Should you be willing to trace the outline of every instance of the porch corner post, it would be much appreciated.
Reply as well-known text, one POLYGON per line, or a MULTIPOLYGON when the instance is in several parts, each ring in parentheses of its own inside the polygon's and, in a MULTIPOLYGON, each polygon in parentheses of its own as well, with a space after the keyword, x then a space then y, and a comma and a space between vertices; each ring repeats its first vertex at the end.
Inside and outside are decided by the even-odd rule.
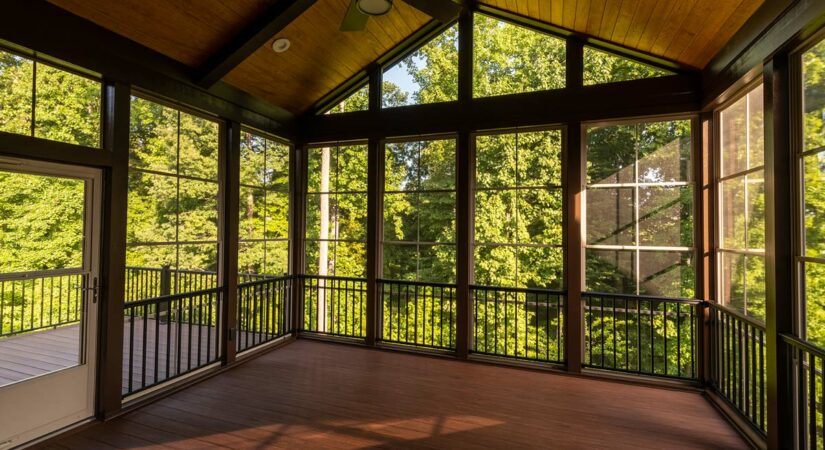
POLYGON ((222 144, 219 149, 219 157, 223 173, 222 180, 223 186, 221 204, 222 230, 221 237, 222 247, 221 260, 219 271, 223 287, 223 301, 221 309, 221 339, 222 365, 232 364, 236 358, 236 342, 238 334, 237 314, 238 302, 238 256, 239 252, 238 239, 239 229, 240 153, 240 140, 241 136, 240 123, 232 121, 227 121, 224 130, 222 144))
POLYGON ((470 287, 473 276, 473 242, 474 238, 473 221, 474 202, 473 189, 473 178, 475 165, 472 141, 472 134, 466 131, 461 131, 458 135, 456 158, 457 169, 456 218, 456 256, 457 262, 456 281, 457 285, 456 300, 457 311, 456 318, 456 355, 461 358, 467 358, 473 346, 473 301, 470 287))
POLYGON ((583 307, 582 292, 584 284, 585 265, 584 260, 583 218, 585 189, 584 172, 586 166, 583 142, 584 127, 581 122, 572 122, 567 124, 563 141, 564 193, 565 223, 564 230, 564 284, 567 295, 564 314, 565 321, 564 340, 565 347, 564 351, 566 368, 569 372, 578 373, 582 370, 584 347, 583 307))
POLYGON ((366 271, 367 285, 366 310, 366 322, 367 326, 365 340, 367 345, 374 346, 380 338, 382 325, 380 304, 381 294, 378 284, 382 266, 381 249, 383 206, 382 190, 384 182, 384 167, 383 140, 371 137, 368 142, 368 180, 367 215, 368 219, 367 228, 367 267, 366 271))
POLYGON ((295 142, 290 153, 290 225, 289 229, 290 237, 290 254, 289 273, 292 277, 292 287, 290 301, 290 325, 292 337, 296 337, 303 326, 302 322, 303 316, 303 278, 304 270, 306 214, 305 187, 306 172, 307 168, 306 159, 307 147, 301 142, 295 142))
POLYGON ((793 334, 794 301, 795 297, 794 266, 794 226, 794 181, 791 116, 792 92, 791 68, 788 54, 779 53, 764 65, 765 139, 765 162, 766 168, 765 199, 766 221, 766 341, 767 441, 769 449, 785 449, 794 447, 794 381, 788 362, 789 354, 787 346, 782 341, 781 334, 793 334))
POLYGON ((101 327, 98 335, 99 359, 96 414, 98 418, 105 420, 111 418, 120 411, 122 403, 122 376, 125 282, 128 182, 128 172, 131 87, 128 83, 104 81, 103 148, 112 153, 112 166, 105 174, 104 185, 101 245, 101 294, 100 309, 101 327))
POLYGON ((713 159, 714 151, 714 133, 713 112, 707 112, 699 115, 692 125, 694 148, 694 160, 693 175, 698 188, 694 195, 694 201, 696 213, 694 232, 694 241, 697 248, 696 281, 696 298, 704 301, 697 308, 697 338, 695 359, 696 363, 696 375, 699 382, 704 385, 710 378, 710 311, 706 302, 715 300, 715 258, 714 249, 715 199, 713 187, 714 175, 713 159))

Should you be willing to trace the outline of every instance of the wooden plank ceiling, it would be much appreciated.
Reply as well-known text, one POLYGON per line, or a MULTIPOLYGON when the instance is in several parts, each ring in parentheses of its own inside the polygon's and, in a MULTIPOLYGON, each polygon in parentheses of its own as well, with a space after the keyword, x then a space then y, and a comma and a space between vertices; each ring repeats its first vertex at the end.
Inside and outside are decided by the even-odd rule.
MULTIPOLYGON (((316 0, 318 1, 274 38, 287 37, 293 45, 286 53, 277 54, 270 49, 272 39, 224 77, 224 81, 296 114, 304 112, 322 97, 397 45, 431 19, 426 15, 398 0, 389 14, 369 19, 366 31, 344 33, 337 30, 350 0, 316 0)), ((483 4, 522 15, 696 68, 703 68, 765 0, 478 0, 483 4)), ((277 0, 48 0, 54 4, 192 67, 198 68, 264 11, 277 0)))

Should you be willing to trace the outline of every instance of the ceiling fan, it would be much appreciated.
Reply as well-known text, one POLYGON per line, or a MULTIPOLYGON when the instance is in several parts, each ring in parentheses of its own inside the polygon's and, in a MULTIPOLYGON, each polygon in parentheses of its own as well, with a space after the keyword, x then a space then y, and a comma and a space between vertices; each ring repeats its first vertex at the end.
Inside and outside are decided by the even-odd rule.
MULTIPOLYGON (((367 21, 370 16, 378 16, 386 14, 391 10, 393 0, 351 0, 349 7, 340 27, 340 31, 362 31, 366 26, 367 21)), ((409 5, 443 23, 448 23, 457 17, 461 10, 461 6, 455 3, 451 0, 402 0, 409 5)))

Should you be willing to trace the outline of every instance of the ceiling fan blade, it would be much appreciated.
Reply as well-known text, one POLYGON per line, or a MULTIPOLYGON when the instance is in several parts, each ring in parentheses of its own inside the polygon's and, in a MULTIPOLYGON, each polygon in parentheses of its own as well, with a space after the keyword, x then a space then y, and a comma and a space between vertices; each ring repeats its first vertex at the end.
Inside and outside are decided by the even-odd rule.
POLYGON ((359 11, 356 5, 357 0, 352 0, 341 24, 339 29, 344 32, 355 31, 361 31, 365 29, 367 21, 369 17, 359 11))
POLYGON ((413 7, 443 23, 447 23, 455 19, 461 13, 461 6, 450 0, 403 0, 408 4, 413 7))

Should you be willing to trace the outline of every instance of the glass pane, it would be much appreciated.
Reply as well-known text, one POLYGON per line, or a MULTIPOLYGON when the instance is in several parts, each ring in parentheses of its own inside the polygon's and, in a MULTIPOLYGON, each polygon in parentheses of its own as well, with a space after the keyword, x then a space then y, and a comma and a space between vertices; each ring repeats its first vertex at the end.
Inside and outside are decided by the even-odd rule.
POLYGON ((132 167, 170 173, 177 173, 178 125, 178 112, 153 102, 136 97, 132 97, 131 102, 130 125, 130 153, 129 162, 132 167))
POLYGON ((475 245, 475 258, 474 263, 475 269, 475 278, 474 282, 479 285, 513 287, 517 286, 517 252, 515 247, 507 246, 475 245))
POLYGON ((764 250, 765 246, 765 196, 764 175, 764 171, 758 171, 745 176, 745 180, 747 192, 747 204, 748 210, 747 231, 747 244, 749 249, 758 250, 764 250))
POLYGON ((67 72, 42 63, 37 63, 36 73, 35 104, 35 137, 82 145, 90 147, 99 147, 101 134, 101 94, 102 90, 100 82, 67 72))
POLYGON ((182 293, 214 288, 218 286, 217 270, 218 266, 218 252, 217 244, 187 244, 179 246, 178 265, 178 271, 175 275, 173 285, 175 293, 182 293))
POLYGON ((265 212, 264 207, 266 192, 262 189, 255 189, 244 187, 240 189, 239 214, 239 239, 264 239, 264 216, 265 212))
POLYGON ((434 103, 453 100, 457 100, 458 68, 458 26, 454 25, 437 37, 384 71, 383 76, 382 103, 383 108, 408 105, 434 103))
POLYGON ((238 266, 238 270, 240 274, 240 282, 255 281, 251 278, 245 278, 244 275, 254 275, 266 273, 265 271, 266 245, 262 242, 239 242, 238 266))
POLYGON ((804 120, 804 151, 825 147, 825 78, 822 67, 825 63, 825 39, 802 55, 803 108, 804 120))
POLYGON ((131 245, 126 248, 125 302, 135 301, 172 294, 172 273, 177 267, 177 247, 174 243, 166 245, 131 245))
POLYGON ((587 244, 592 245, 633 245, 635 241, 633 188, 599 188, 597 189, 589 189, 586 196, 587 244))
POLYGON ((505 191, 491 190, 489 191, 477 191, 475 201, 475 241, 481 243, 516 243, 516 191, 505 191))
POLYGON ((32 84, 34 62, 28 59, 0 51, 0 90, 3 94, 0 98, 0 131, 27 135, 31 135, 32 105, 33 97, 32 84))
POLYGON ((720 227, 721 247, 728 249, 746 249, 746 238, 745 234, 746 230, 745 191, 745 177, 738 177, 723 181, 720 185, 720 227))
POLYGON ((637 144, 638 148, 638 182, 645 183, 687 181, 691 180, 691 170, 690 157, 691 151, 690 120, 647 123, 640 125, 637 144))
POLYGON ((174 242, 176 237, 177 215, 177 181, 175 177, 135 171, 129 171, 129 183, 127 221, 127 242, 131 243, 148 242, 174 242))
POLYGON ((672 72, 635 61, 633 60, 585 46, 583 55, 584 61, 584 86, 607 83, 632 80, 672 75, 672 72))
POLYGON ((640 245, 649 246, 680 247, 691 247, 693 243, 693 189, 689 186, 681 187, 639 187, 639 233, 640 245))
POLYGON ((635 252, 631 251, 597 250, 586 248, 586 290, 594 292, 636 294, 635 252))
POLYGON ((334 196, 329 194, 307 194, 306 217, 306 239, 330 239, 334 238, 334 233, 330 233, 329 219, 330 215, 332 201, 334 196))
POLYGON ((266 241, 266 264, 265 273, 269 275, 278 276, 289 273, 289 241, 266 241))
POLYGON ((613 126, 593 128, 587 130, 587 181, 588 185, 600 184, 631 183, 635 181, 634 164, 636 156, 637 125, 632 125, 613 126))
POLYGON ((825 264, 810 262, 804 263, 805 297, 805 307, 806 339, 821 347, 825 347, 825 264))
POLYGON ((764 165, 764 109, 763 88, 760 84, 748 94, 749 124, 748 128, 749 132, 749 146, 748 153, 749 157, 748 166, 750 168, 758 167, 764 165))
POLYGON ((369 96, 369 85, 367 84, 362 87, 346 98, 326 111, 325 114, 332 114, 359 111, 364 111, 368 110, 369 96))
POLYGON ((366 241, 367 211, 367 196, 363 194, 338 194, 335 197, 329 219, 331 230, 338 239, 362 241, 366 241))
POLYGON ((639 255, 639 294, 674 298, 693 298, 695 290, 695 278, 691 260, 693 254, 689 252, 658 252, 642 251, 639 255))
POLYGON ((456 143, 454 139, 443 140, 423 141, 420 145, 419 176, 419 185, 421 190, 446 189, 455 189, 455 171, 456 143))
POLYGON ((283 192, 289 192, 289 166, 290 146, 273 141, 267 140, 266 153, 266 180, 269 188, 275 190, 283 192))
POLYGON ((312 193, 321 192, 332 192, 335 190, 336 182, 335 178, 336 174, 336 169, 335 165, 336 161, 337 151, 336 147, 310 148, 307 153, 308 163, 308 179, 307 184, 308 192, 312 193))
POLYGON ((219 126, 216 122, 181 112, 180 117, 179 158, 179 172, 183 175, 213 180, 218 180, 218 158, 219 126))
POLYGON ((421 245, 419 256, 419 272, 418 281, 429 282, 455 283, 456 253, 456 249, 454 245, 421 245))
POLYGON ((328 255, 329 249, 329 243, 306 240, 304 247, 304 263, 305 261, 304 273, 310 275, 316 275, 320 273, 322 268, 325 275, 327 264, 322 264, 327 258, 321 258, 323 251, 328 255), (320 244, 323 244, 327 247, 324 247, 320 244))
POLYGON ((825 257, 825 223, 822 219, 825 215, 825 151, 804 157, 804 212, 806 256, 825 257))
POLYGON ((4 171, 0 171, 0 274, 83 267, 82 252, 84 226, 85 184, 82 180, 4 171))
POLYGON ((401 143, 390 143, 385 145, 385 191, 414 190, 418 189, 419 171, 419 164, 420 142, 403 142, 401 143))
POLYGON ((249 186, 260 187, 265 185, 267 181, 266 152, 266 139, 245 131, 241 133, 240 152, 240 184, 249 186))
POLYGON ((366 245, 362 243, 344 242, 335 242, 333 258, 331 260, 330 274, 337 276, 362 278, 366 276, 366 245))
POLYGON ((419 225, 418 240, 421 242, 429 242, 450 243, 455 242, 455 221, 456 213, 455 208, 456 202, 454 193, 419 193, 418 215, 419 225))
POLYGON ((339 147, 333 165, 334 168, 335 190, 339 192, 366 192, 367 188, 367 174, 368 150, 366 145, 351 145, 339 147))
POLYGON ((218 241, 218 184, 181 178, 179 182, 180 195, 179 200, 179 218, 178 241, 218 241))
POLYGON ((472 16, 474 20, 473 35, 474 42, 473 57, 473 97, 482 97, 561 88, 565 87, 566 45, 564 40, 517 25, 477 13, 472 16))
POLYGON ((515 134, 478 135, 475 140, 476 148, 476 186, 480 188, 501 187, 507 187, 516 186, 517 181, 516 174, 516 143, 515 134))
POLYGON ((720 160, 721 164, 721 175, 726 176, 764 165, 764 137, 763 90, 761 84, 721 112, 720 117, 721 126, 720 130, 721 144, 720 160))
POLYGON ((534 189, 518 191, 518 243, 553 245, 563 245, 563 201, 561 188, 553 189, 534 189))
POLYGON ((383 244, 383 278, 398 280, 415 280, 417 277, 418 258, 416 246, 407 244, 383 244))
POLYGON ((266 239, 284 239, 288 238, 289 226, 289 198, 287 193, 271 191, 267 191, 266 196, 266 239))
POLYGON ((406 241, 413 242, 417 240, 418 202, 418 193, 409 194, 399 193, 397 194, 384 194, 384 208, 383 239, 389 241, 406 241))
POLYGON ((526 288, 561 289, 563 285, 563 249, 556 247, 539 247, 523 246, 518 248, 518 286, 526 288))
POLYGON ((561 132, 557 130, 549 130, 548 131, 521 133, 517 134, 518 148, 518 186, 561 186, 562 174, 561 139, 561 132))

